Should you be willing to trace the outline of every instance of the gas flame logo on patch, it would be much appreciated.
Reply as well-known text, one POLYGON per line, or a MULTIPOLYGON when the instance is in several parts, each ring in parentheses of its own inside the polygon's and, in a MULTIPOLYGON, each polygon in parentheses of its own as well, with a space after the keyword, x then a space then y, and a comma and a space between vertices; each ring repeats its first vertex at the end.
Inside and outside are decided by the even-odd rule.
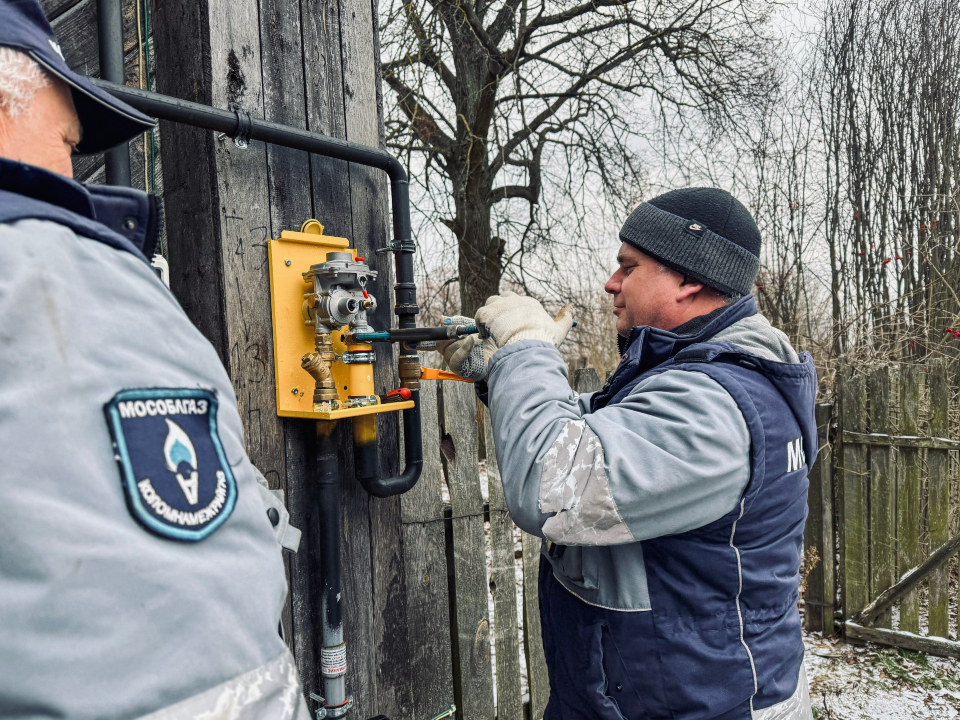
POLYGON ((164 443, 163 452, 167 469, 176 475, 177 480, 188 502, 192 505, 196 505, 199 501, 198 494, 199 488, 197 455, 194 446, 187 433, 175 423, 169 419, 165 418, 168 428, 168 434, 164 443))

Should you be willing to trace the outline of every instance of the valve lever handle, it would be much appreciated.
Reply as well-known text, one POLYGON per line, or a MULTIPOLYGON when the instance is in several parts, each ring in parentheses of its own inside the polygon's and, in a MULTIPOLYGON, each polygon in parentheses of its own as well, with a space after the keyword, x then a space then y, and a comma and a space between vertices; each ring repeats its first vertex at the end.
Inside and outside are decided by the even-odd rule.
POLYGON ((466 382, 472 384, 474 381, 460 376, 454 373, 431 368, 421 367, 421 380, 446 380, 466 382))

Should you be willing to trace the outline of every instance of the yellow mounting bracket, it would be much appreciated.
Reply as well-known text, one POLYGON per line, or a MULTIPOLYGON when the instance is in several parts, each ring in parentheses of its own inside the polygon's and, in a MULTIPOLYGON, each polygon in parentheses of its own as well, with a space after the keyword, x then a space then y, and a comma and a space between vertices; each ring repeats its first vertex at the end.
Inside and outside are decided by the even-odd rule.
MULTIPOLYGON (((269 240, 268 249, 277 408, 278 416, 330 420, 401 410, 414 406, 413 401, 381 403, 377 396, 377 404, 327 411, 315 411, 313 401, 315 381, 301 366, 301 358, 315 350, 315 336, 313 326, 305 322, 303 312, 304 294, 313 288, 305 283, 303 275, 312 265, 324 262, 328 252, 350 252, 356 257, 347 239, 324 235, 322 225, 315 220, 307 220, 299 232, 283 231, 279 239, 269 240)), ((340 400, 345 402, 350 394, 350 384, 359 382, 368 387, 373 387, 372 365, 347 365, 338 361, 332 364, 332 372, 340 400), (358 372, 364 373, 365 377, 357 377, 358 372)), ((344 340, 348 329, 345 325, 340 331, 332 333, 334 351, 338 357, 347 350, 344 340)))

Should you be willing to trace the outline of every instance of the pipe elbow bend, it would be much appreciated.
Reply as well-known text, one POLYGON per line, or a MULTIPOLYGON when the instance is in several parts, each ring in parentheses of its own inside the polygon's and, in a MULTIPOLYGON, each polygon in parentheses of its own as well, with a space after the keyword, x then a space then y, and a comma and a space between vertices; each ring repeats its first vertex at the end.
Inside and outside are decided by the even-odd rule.
POLYGON ((385 498, 405 493, 414 487, 419 479, 422 472, 422 460, 416 460, 407 464, 402 474, 387 478, 370 478, 365 482, 363 478, 358 477, 365 490, 374 497, 385 498))
POLYGON ((405 467, 400 475, 384 478, 379 478, 380 470, 375 420, 371 430, 368 419, 364 424, 355 422, 355 472, 357 479, 370 495, 380 498, 390 497, 404 493, 413 488, 421 476, 423 464, 422 433, 419 400, 419 391, 413 391, 414 407, 403 410, 403 420, 405 467))

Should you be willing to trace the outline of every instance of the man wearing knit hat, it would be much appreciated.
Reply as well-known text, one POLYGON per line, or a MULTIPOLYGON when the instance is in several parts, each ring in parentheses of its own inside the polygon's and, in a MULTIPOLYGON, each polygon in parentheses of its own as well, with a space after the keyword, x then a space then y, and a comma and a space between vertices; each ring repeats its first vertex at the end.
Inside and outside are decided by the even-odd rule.
POLYGON ((812 717, 804 672, 798 594, 808 468, 817 452, 814 413, 816 374, 809 353, 798 357, 786 337, 758 313, 751 291, 759 266, 760 233, 748 210, 727 192, 706 187, 671 191, 638 206, 621 228, 618 267, 604 288, 612 295, 622 358, 601 392, 579 396, 569 388, 565 363, 556 349, 573 324, 568 310, 553 318, 534 299, 509 293, 491 297, 475 316, 485 340, 469 337, 440 345, 451 368, 477 381, 482 398, 485 382, 503 488, 513 518, 523 530, 544 538, 540 576, 541 621, 552 692, 544 720, 739 719, 808 720, 812 717))

